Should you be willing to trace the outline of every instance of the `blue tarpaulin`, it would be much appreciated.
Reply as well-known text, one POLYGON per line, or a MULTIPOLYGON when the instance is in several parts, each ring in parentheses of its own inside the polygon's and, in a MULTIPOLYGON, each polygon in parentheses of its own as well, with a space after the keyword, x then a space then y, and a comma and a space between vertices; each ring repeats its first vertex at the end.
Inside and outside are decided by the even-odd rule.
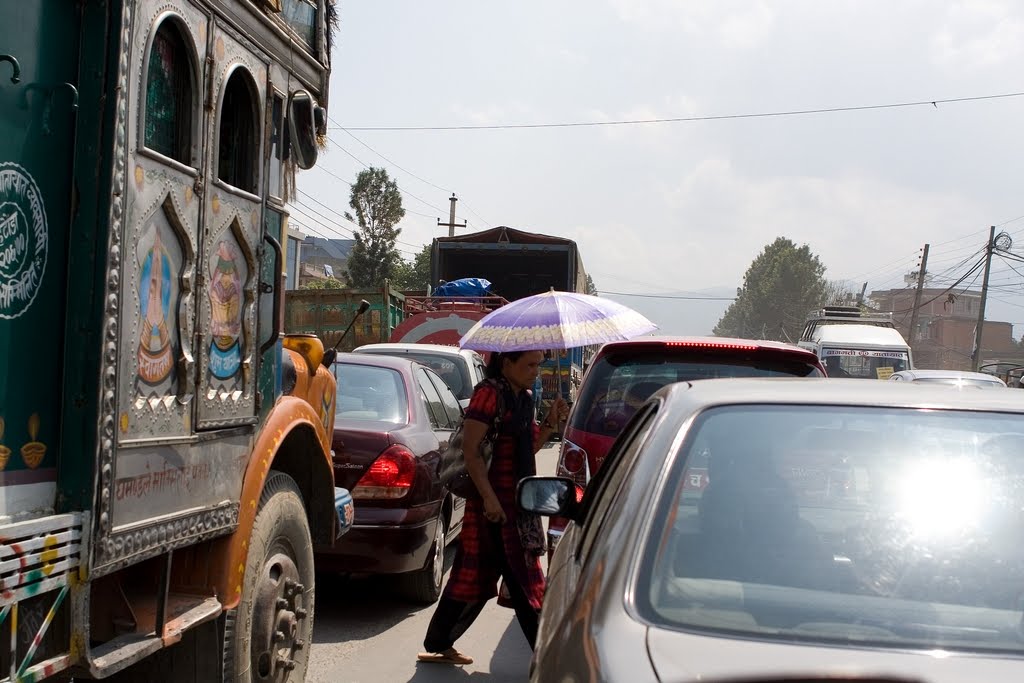
POLYGON ((479 297, 492 296, 489 290, 491 282, 482 278, 463 278, 441 284, 433 290, 433 296, 446 297, 479 297))

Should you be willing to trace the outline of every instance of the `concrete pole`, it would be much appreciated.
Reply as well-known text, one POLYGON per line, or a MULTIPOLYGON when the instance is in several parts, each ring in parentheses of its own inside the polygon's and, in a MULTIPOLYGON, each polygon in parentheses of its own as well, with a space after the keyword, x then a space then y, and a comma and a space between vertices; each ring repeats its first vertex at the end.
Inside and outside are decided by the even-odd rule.
POLYGON ((466 227, 466 222, 459 224, 456 223, 456 210, 457 198, 454 192, 450 198, 450 215, 448 223, 442 223, 439 218, 437 221, 438 226, 449 227, 448 237, 455 237, 455 227, 466 227))
POLYGON ((925 243, 918 278, 918 282, 913 305, 909 330, 910 337, 909 342, 912 347, 917 338, 917 323, 926 273, 928 256, 930 245, 925 243))
POLYGON ((972 370, 977 372, 980 368, 982 349, 982 336, 989 283, 990 269, 994 248, 995 233, 996 229, 995 226, 991 226, 989 239, 986 248, 986 257, 978 319, 976 324, 974 350, 972 361, 972 370))

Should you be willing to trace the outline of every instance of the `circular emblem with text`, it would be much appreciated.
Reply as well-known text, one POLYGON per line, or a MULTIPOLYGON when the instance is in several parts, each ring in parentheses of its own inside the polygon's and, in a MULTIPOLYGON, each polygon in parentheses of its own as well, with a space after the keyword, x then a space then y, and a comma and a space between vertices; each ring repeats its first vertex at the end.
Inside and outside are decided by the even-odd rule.
POLYGON ((47 261, 48 233, 45 208, 39 188, 32 177, 19 165, 12 163, 0 163, 0 319, 15 319, 31 307, 42 281, 47 261))

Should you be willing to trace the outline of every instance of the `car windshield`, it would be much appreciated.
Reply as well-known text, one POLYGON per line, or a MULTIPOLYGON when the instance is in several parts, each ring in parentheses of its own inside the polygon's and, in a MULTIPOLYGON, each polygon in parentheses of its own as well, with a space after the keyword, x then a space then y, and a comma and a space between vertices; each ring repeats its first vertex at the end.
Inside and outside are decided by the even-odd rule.
POLYGON ((578 403, 587 409, 574 411, 571 427, 593 434, 615 437, 639 406, 657 390, 670 383, 703 379, 743 377, 821 376, 817 367, 802 360, 767 354, 753 356, 746 352, 731 354, 705 353, 687 347, 685 355, 679 350, 611 353, 599 358, 588 372, 578 403))
POLYGON ((980 379, 956 377, 918 377, 913 381, 918 382, 956 386, 965 387, 990 388, 1000 388, 1004 386, 1001 382, 980 379))
POLYGON ((336 419, 381 422, 392 424, 405 423, 409 417, 403 378, 398 371, 387 368, 345 363, 336 363, 334 367, 338 386, 337 390, 336 419))
POLYGON ((736 406, 710 409, 696 419, 674 463, 667 490, 657 505, 654 537, 646 545, 637 606, 648 619, 671 628, 725 632, 757 637, 898 647, 1024 652, 1024 546, 1020 542, 1024 529, 1024 416, 976 412, 815 406, 736 406))

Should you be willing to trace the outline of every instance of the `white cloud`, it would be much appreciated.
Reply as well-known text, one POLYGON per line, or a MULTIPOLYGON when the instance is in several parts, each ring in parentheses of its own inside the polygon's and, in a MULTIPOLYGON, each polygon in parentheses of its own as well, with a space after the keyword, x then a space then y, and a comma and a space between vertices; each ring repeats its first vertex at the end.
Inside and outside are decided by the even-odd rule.
POLYGON ((657 212, 674 218, 659 224, 615 222, 575 230, 573 238, 586 247, 584 255, 589 270, 609 273, 622 272, 617 264, 629 263, 637 279, 658 288, 695 290, 712 285, 738 286, 747 267, 764 246, 780 236, 809 245, 827 267, 831 278, 858 276, 907 255, 914 255, 925 235, 937 242, 969 232, 981 211, 969 201, 950 194, 911 190, 855 174, 836 178, 790 177, 753 178, 743 175, 725 158, 705 159, 674 186, 663 191, 664 208, 655 207, 657 212))
POLYGON ((726 48, 749 49, 760 46, 773 31, 775 14, 764 0, 751 1, 747 0, 608 0, 611 6, 621 20, 652 30, 676 32, 681 31, 690 35, 715 36, 726 48))
POLYGON ((953 3, 948 7, 942 27, 932 36, 931 43, 932 58, 939 65, 950 67, 971 69, 999 65, 1020 56, 1024 50, 1024 21, 1020 14, 1020 3, 1015 0, 963 0, 953 3))
POLYGON ((453 104, 450 108, 457 121, 463 122, 467 125, 492 125, 526 123, 533 123, 541 121, 534 108, 521 101, 514 101, 501 104, 496 102, 481 106, 473 107, 460 103, 453 104))

